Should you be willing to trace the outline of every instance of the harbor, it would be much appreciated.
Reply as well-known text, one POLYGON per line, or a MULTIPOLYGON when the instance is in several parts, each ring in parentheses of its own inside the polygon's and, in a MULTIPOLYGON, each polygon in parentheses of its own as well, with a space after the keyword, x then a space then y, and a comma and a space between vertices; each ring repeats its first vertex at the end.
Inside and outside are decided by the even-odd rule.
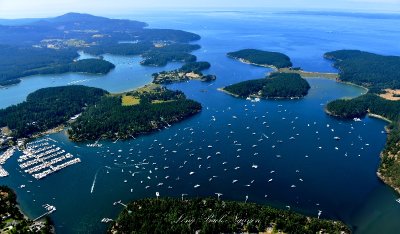
MULTIPOLYGON (((23 171, 41 163, 21 169, 17 160, 20 152, 16 152, 4 166, 11 175, 1 179, 8 185, 16 190, 23 210, 35 217, 43 213, 42 204, 50 203, 57 207, 57 211, 51 214, 58 233, 103 233, 107 226, 100 221, 105 217, 114 219, 123 207, 111 204, 116 200, 128 201, 154 196, 159 191, 162 197, 190 198, 223 194, 220 199, 244 201, 265 204, 284 209, 289 205, 292 210, 315 216, 321 211, 321 218, 340 218, 349 224, 359 227, 357 233, 386 233, 395 226, 398 231, 399 204, 395 200, 399 197, 377 179, 376 174, 380 154, 385 142, 384 122, 369 118, 346 121, 339 121, 325 114, 323 108, 328 101, 343 97, 353 97, 359 95, 363 90, 330 80, 310 79, 311 89, 309 95, 300 100, 262 100, 255 102, 235 98, 222 92, 217 92, 215 88, 246 80, 264 77, 267 69, 239 63, 226 57, 226 53, 243 47, 245 41, 251 40, 252 47, 277 50, 286 53, 295 59, 295 66, 300 66, 307 70, 330 72, 331 63, 323 60, 320 56, 328 50, 339 48, 354 48, 347 34, 339 35, 340 39, 345 38, 348 43, 340 44, 334 35, 327 41, 324 27, 319 27, 321 21, 309 19, 312 24, 306 31, 308 38, 298 36, 298 32, 305 32, 303 28, 293 28, 291 23, 286 25, 278 16, 271 16, 271 24, 260 24, 253 29, 248 26, 252 18, 234 21, 216 17, 210 23, 200 14, 186 26, 165 16, 163 23, 152 21, 152 26, 159 27, 164 23, 171 27, 201 31, 203 39, 201 43, 202 49, 195 53, 199 59, 209 61, 212 65, 209 72, 218 76, 212 87, 198 81, 167 85, 170 89, 181 90, 189 97, 202 103, 204 109, 200 114, 162 131, 125 141, 99 141, 100 146, 90 146, 95 142, 71 143, 63 133, 50 134, 51 138, 59 142, 48 142, 57 148, 82 159, 80 163, 38 181, 23 171), (236 31, 238 26, 246 28, 253 37, 249 38, 236 31), (279 43, 282 37, 287 41, 284 45, 279 43), (76 206, 85 211, 76 213, 76 206), (209 25, 210 29, 204 30, 203 25, 209 25), (359 215, 353 219, 349 218, 354 214, 359 215)), ((80 84, 104 88, 111 92, 119 92, 142 86, 151 80, 151 74, 160 71, 152 67, 140 67, 139 58, 105 55, 104 59, 117 65, 116 69, 107 76, 86 81, 80 84), (128 62, 133 62, 133 68, 128 68, 128 62)), ((4 98, 1 102, 3 106, 17 103, 25 99, 28 92, 48 85, 49 76, 37 76, 26 79, 18 85, 2 91, 4 98)), ((64 85, 72 81, 88 79, 82 74, 54 75, 54 85, 64 85)), ((395 25, 378 23, 383 42, 391 49, 386 54, 394 54, 395 42, 386 41, 389 37, 383 29, 395 25)), ((327 16, 333 30, 344 28, 343 23, 327 16)), ((369 44, 367 39, 356 47, 380 49, 377 43, 369 44)), ((363 23, 359 28, 355 28, 354 33, 365 32, 364 28, 371 25, 363 23)), ((313 18, 307 15, 300 19, 293 15, 288 17, 296 21, 313 18)), ((177 68, 168 65, 161 70, 172 70, 177 68)))
POLYGON ((66 152, 63 148, 55 146, 56 141, 53 139, 48 137, 42 139, 27 143, 24 150, 22 155, 18 158, 19 167, 25 171, 23 172, 30 174, 36 179, 41 179, 51 174, 61 170, 67 167, 75 164, 81 162, 80 158, 75 157, 70 153, 66 152))

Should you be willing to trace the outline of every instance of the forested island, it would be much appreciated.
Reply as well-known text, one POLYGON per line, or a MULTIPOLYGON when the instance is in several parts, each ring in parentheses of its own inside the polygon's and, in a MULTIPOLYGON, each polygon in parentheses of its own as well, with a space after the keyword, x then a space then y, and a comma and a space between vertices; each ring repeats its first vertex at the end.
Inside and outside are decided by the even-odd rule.
POLYGON ((383 181, 391 186, 400 193, 400 101, 388 100, 377 95, 385 89, 389 89, 394 90, 399 88, 399 81, 400 57, 394 56, 384 56, 356 50, 343 50, 326 53, 325 57, 329 58, 335 61, 334 66, 340 69, 339 80, 358 84, 370 89, 367 94, 351 99, 342 99, 333 101, 327 104, 326 109, 329 114, 339 118, 349 119, 362 117, 369 113, 375 116, 384 118, 391 122, 387 128, 389 134, 387 140, 385 147, 381 155, 381 163, 378 170, 378 175, 383 181))
POLYGON ((72 123, 68 132, 70 139, 77 141, 105 139, 125 139, 132 138, 144 133, 148 133, 159 129, 167 127, 172 123, 180 121, 201 111, 202 107, 200 103, 187 99, 183 92, 169 90, 164 87, 153 84, 131 92, 103 97, 96 105, 89 106, 76 121, 72 123))
POLYGON ((210 68, 210 63, 206 62, 190 62, 185 64, 179 69, 174 70, 170 71, 164 71, 157 73, 152 74, 153 79, 153 83, 158 84, 166 84, 176 82, 180 82, 190 80, 198 80, 206 82, 212 81, 216 79, 216 75, 203 75, 202 71, 210 68))
POLYGON ((0 233, 24 233, 31 234, 42 233, 40 234, 54 233, 53 229, 51 225, 51 221, 47 218, 43 221, 33 221, 27 218, 22 214, 17 205, 16 194, 9 187, 5 186, 0 186, 0 233))
POLYGON ((270 98, 300 98, 305 96, 310 88, 309 83, 298 74, 294 73, 271 73, 267 78, 252 80, 245 81, 235 84, 224 87, 223 90, 235 96, 243 98, 251 97, 270 98))
POLYGON ((15 138, 29 137, 33 135, 56 127, 64 123, 74 116, 84 111, 85 108, 98 102, 105 95, 109 93, 101 89, 77 85, 72 85, 70 86, 53 87, 40 89, 28 95, 27 100, 19 104, 8 107, 0 110, 0 127, 8 126, 12 133, 15 138))
POLYGON ((143 57, 142 65, 153 66, 164 66, 169 62, 195 62, 197 58, 191 52, 200 48, 201 46, 187 43, 200 39, 199 35, 179 30, 165 29, 147 29, 147 24, 139 21, 112 19, 85 14, 69 13, 58 17, 29 21, 24 25, 0 25, 0 86, 4 86, 19 83, 21 77, 40 74, 58 74, 68 72, 81 72, 99 74, 105 74, 115 66, 110 63, 101 59, 96 59, 75 61, 79 56, 77 51, 83 51, 95 55, 101 55, 107 53, 119 55, 139 55, 143 57))
POLYGON ((227 56, 232 58, 237 59, 243 62, 252 64, 260 66, 272 67, 277 69, 282 68, 287 68, 292 66, 290 59, 287 55, 277 52, 273 52, 265 51, 254 49, 244 49, 237 51, 228 53, 227 56))
POLYGON ((170 198, 149 198, 131 202, 127 206, 119 215, 108 231, 108 233, 196 233, 198 230, 201 233, 242 233, 246 232, 251 233, 279 233, 277 232, 289 233, 351 233, 350 229, 342 223, 338 221, 325 220, 301 215, 290 211, 280 210, 266 206, 249 203, 230 201, 222 201, 212 198, 197 198, 185 200, 170 198))

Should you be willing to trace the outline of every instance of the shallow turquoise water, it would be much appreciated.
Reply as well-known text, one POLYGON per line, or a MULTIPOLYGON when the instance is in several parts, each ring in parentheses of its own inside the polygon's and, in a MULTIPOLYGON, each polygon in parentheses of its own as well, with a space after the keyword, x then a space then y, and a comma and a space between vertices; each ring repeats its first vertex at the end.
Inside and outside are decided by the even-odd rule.
MULTIPOLYGON (((308 96, 300 100, 266 100, 256 103, 234 98, 216 90, 220 87, 243 80, 263 77, 268 69, 248 65, 226 58, 227 52, 248 47, 279 51, 288 54, 296 65, 312 71, 334 71, 330 62, 321 58, 325 51, 347 48, 361 49, 386 54, 400 54, 400 48, 395 39, 399 37, 398 19, 370 19, 350 17, 322 16, 244 12, 199 12, 173 14, 156 14, 142 13, 127 17, 148 22, 151 27, 174 28, 192 31, 201 35, 202 39, 198 43, 203 47, 195 53, 199 59, 209 61, 213 66, 207 73, 216 74, 218 78, 215 83, 187 82, 168 86, 184 91, 187 96, 201 102, 204 108, 201 113, 168 129, 133 140, 121 142, 103 142, 102 148, 91 148, 68 141, 64 133, 54 134, 50 136, 68 151, 81 158, 83 162, 39 181, 19 172, 15 156, 4 166, 12 175, 0 180, 16 189, 21 206, 30 216, 35 217, 43 212, 42 203, 52 203, 58 208, 52 215, 59 233, 97 233, 107 227, 99 221, 104 217, 114 218, 122 207, 113 206, 113 202, 120 200, 124 201, 155 196, 155 192, 160 192, 161 196, 213 196, 217 192, 223 193, 222 199, 244 200, 247 194, 251 201, 284 208, 288 205, 294 210, 316 216, 319 209, 323 211, 321 217, 340 219, 351 225, 360 233, 396 233, 400 228, 396 218, 400 216, 400 205, 395 202, 396 194, 377 179, 376 172, 379 161, 379 153, 384 146, 385 134, 381 133, 386 122, 366 117, 362 122, 340 121, 326 115, 322 109, 328 101, 342 97, 353 97, 361 94, 364 90, 325 79, 308 79, 312 87, 308 96), (340 141, 333 140, 333 136, 340 136, 340 141), (22 184, 27 186, 23 189, 17 188, 22 184)), ((172 64, 165 68, 147 68, 139 65, 140 58, 119 57, 108 55, 104 58, 115 63, 118 67, 107 76, 91 76, 72 74, 53 76, 37 76, 24 79, 21 84, 0 91, 2 107, 22 101, 28 93, 42 87, 76 83, 104 88, 112 92, 117 92, 141 86, 151 81, 151 73, 161 70, 177 68, 180 64, 172 64)))

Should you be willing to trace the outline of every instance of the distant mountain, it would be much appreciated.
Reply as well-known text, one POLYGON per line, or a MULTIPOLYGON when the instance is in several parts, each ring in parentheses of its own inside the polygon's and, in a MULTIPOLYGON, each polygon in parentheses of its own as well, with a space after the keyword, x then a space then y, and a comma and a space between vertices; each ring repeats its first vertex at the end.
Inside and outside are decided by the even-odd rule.
POLYGON ((19 83, 19 78, 35 74, 58 74, 73 70, 82 72, 82 67, 93 72, 93 68, 87 69, 93 65, 93 67, 104 65, 104 61, 94 61, 96 65, 88 60, 77 69, 73 61, 78 55, 76 51, 80 50, 99 55, 106 53, 121 55, 144 55, 144 60, 142 65, 163 66, 172 61, 192 62, 196 60, 195 56, 189 53, 194 50, 199 49, 200 46, 186 43, 200 39, 199 35, 181 30, 163 29, 146 29, 147 24, 143 22, 123 19, 114 19, 78 13, 69 13, 57 17, 40 19, 2 20, 9 25, 0 25, 0 85, 4 86, 19 83), (119 43, 122 41, 135 43, 119 43))
POLYGON ((21 45, 28 46, 40 44, 44 40, 79 40, 84 41, 88 44, 93 43, 114 43, 125 40, 167 41, 171 41, 184 43, 201 39, 198 35, 180 30, 160 29, 145 29, 148 25, 143 22, 124 19, 111 19, 103 17, 95 16, 89 14, 73 13, 68 13, 54 18, 15 20, 10 21, 6 20, 0 21, 6 24, 0 26, 0 44, 21 45))
POLYGON ((33 23, 33 25, 37 25, 44 26, 46 25, 64 29, 65 30, 91 30, 95 29, 101 31, 131 30, 140 30, 149 25, 146 24, 146 23, 138 21, 117 19, 111 19, 104 17, 94 16, 89 14, 75 13, 68 13, 66 14, 52 18, 47 18, 33 23))

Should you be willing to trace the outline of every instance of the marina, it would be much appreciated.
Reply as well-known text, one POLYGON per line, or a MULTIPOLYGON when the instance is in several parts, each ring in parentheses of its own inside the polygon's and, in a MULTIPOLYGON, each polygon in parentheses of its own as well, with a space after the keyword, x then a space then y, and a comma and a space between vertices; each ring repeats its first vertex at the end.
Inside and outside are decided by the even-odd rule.
POLYGON ((24 172, 30 174, 36 179, 40 179, 44 178, 49 175, 65 168, 74 164, 81 162, 80 158, 75 158, 73 155, 58 147, 51 143, 57 143, 54 139, 48 137, 42 139, 27 143, 23 151, 23 155, 20 156, 18 160, 20 168, 24 170, 24 172))

